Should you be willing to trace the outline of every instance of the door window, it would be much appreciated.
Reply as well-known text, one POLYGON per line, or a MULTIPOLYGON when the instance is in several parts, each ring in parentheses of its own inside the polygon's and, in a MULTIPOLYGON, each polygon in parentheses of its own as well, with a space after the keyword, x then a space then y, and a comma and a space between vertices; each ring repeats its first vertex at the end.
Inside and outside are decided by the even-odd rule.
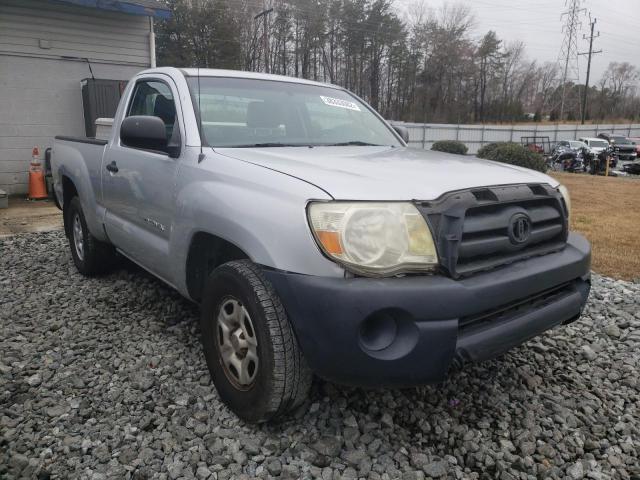
POLYGON ((178 128, 176 125, 176 109, 174 99, 170 88, 165 82, 149 80, 138 82, 135 87, 128 111, 127 116, 141 115, 144 116, 157 116, 164 122, 169 143, 175 143, 178 133, 178 128))

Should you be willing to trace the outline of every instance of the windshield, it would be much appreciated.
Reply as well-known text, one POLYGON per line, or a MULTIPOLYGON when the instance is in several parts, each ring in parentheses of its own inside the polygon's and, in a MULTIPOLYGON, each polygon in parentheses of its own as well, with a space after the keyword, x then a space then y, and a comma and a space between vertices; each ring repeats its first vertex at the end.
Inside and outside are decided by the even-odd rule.
POLYGON ((606 141, 596 140, 591 140, 590 143, 591 147, 600 148, 604 148, 608 147, 608 143, 606 141))
POLYGON ((576 149, 582 148, 588 146, 586 144, 580 141, 569 141, 571 148, 576 149))
POLYGON ((401 144, 389 128, 363 103, 346 91, 329 87, 276 81, 217 77, 201 77, 199 88, 197 77, 189 77, 188 81, 196 110, 199 105, 202 112, 202 133, 208 145, 214 147, 262 147, 352 145, 356 146, 375 145, 401 146, 401 144))

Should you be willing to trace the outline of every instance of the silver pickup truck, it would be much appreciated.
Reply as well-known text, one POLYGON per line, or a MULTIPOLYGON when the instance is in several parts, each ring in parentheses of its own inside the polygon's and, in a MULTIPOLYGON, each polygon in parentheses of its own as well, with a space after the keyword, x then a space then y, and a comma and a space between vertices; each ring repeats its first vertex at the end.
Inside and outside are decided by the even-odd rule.
POLYGON ((201 306, 201 332, 207 364, 220 397, 239 417, 254 423, 281 416, 306 400, 313 373, 335 382, 366 386, 409 386, 443 381, 451 364, 489 359, 551 328, 577 319, 588 297, 590 285, 590 247, 586 239, 568 231, 570 204, 567 190, 554 179, 532 170, 470 157, 407 148, 407 129, 389 126, 369 105, 341 87, 293 78, 233 71, 161 68, 140 72, 125 89, 108 140, 56 137, 52 158, 55 186, 74 263, 82 274, 92 275, 109 269, 117 252, 135 262, 201 306))

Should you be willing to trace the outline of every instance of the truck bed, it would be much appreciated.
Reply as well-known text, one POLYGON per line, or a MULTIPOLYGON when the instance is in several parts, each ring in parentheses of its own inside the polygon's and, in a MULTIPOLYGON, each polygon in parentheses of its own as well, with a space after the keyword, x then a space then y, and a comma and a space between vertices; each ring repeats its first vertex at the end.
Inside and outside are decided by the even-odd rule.
POLYGON ((55 140, 84 143, 96 145, 106 145, 108 140, 86 137, 63 136, 54 136, 55 140))

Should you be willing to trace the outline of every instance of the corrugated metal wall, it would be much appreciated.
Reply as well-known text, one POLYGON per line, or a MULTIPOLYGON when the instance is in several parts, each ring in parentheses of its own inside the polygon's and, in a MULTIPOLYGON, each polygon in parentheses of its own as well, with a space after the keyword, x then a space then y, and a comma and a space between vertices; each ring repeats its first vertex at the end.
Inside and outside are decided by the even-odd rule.
POLYGON ((37 0, 0 0, 0 188, 11 193, 25 193, 27 188, 27 170, 34 144, 43 150, 52 144, 53 136, 62 134, 83 136, 84 130, 80 80, 91 76, 87 62, 80 59, 87 58, 90 62, 96 79, 128 80, 139 71, 149 67, 149 18, 88 8, 64 6, 37 0))
POLYGON ((640 137, 640 124, 632 124, 572 125, 562 124, 524 125, 520 124, 506 125, 434 124, 425 124, 396 122, 391 123, 409 128, 410 146, 429 150, 434 142, 440 140, 459 140, 466 144, 471 154, 475 154, 480 147, 490 142, 521 142, 521 137, 546 136, 551 143, 561 140, 577 139, 581 137, 596 137, 598 133, 615 132, 623 136, 640 137))

